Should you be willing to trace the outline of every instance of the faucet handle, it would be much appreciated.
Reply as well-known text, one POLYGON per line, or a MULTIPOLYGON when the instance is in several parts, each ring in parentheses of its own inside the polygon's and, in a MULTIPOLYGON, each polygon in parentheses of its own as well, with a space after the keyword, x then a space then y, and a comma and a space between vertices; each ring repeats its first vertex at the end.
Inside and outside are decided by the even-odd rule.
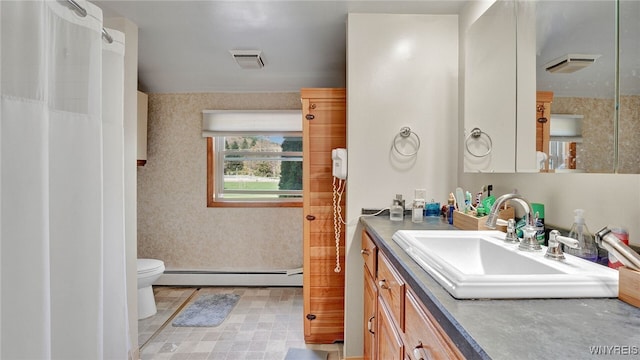
POLYGON ((548 258, 556 260, 564 260, 565 258, 562 249, 558 240, 558 236, 561 234, 556 230, 552 230, 549 234, 548 248, 544 258, 548 258))
POLYGON ((505 238, 505 242, 510 243, 519 243, 519 239, 516 234, 515 221, 514 219, 509 219, 507 222, 507 232, 505 238))
POLYGON ((556 238, 557 241, 562 243, 574 249, 581 249, 580 244, 578 240, 573 238, 559 235, 557 235, 556 238))
POLYGON ((545 257, 557 260, 561 260, 565 259, 563 252, 560 245, 561 243, 575 249, 580 249, 580 242, 576 239, 564 236, 561 236, 558 230, 552 230, 550 233, 550 239, 549 237, 548 248, 545 257))

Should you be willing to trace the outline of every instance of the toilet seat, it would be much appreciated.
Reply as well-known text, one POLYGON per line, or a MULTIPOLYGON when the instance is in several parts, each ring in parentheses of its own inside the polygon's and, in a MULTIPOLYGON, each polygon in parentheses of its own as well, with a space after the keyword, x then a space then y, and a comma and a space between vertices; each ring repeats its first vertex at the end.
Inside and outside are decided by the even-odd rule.
POLYGON ((141 275, 158 272, 162 272, 164 269, 164 265, 163 261, 155 259, 137 259, 137 275, 141 275))

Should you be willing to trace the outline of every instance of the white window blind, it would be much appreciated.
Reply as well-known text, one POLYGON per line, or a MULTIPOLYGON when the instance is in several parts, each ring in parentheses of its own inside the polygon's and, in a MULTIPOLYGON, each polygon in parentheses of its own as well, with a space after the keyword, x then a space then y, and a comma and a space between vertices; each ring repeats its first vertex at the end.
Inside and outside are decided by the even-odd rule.
POLYGON ((202 122, 202 137, 209 137, 239 135, 258 135, 268 133, 275 135, 299 135, 302 131, 302 114, 300 110, 259 110, 255 111, 247 110, 204 110, 202 122))

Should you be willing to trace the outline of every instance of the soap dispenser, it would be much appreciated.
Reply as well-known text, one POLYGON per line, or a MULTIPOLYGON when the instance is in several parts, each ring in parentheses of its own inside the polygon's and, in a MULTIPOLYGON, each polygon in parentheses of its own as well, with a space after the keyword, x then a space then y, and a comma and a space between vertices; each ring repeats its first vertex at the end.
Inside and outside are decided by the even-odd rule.
POLYGON ((598 257, 598 249, 593 236, 589 231, 584 220, 584 210, 580 209, 575 209, 574 222, 569 233, 568 237, 578 240, 579 248, 574 249, 564 245, 564 252, 591 261, 596 262, 598 257))

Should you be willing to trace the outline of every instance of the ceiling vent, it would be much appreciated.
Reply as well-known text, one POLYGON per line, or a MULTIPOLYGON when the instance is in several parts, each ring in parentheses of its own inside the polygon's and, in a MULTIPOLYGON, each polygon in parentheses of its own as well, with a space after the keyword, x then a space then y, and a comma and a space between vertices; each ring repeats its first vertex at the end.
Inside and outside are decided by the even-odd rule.
POLYGON ((244 69, 260 69, 264 67, 264 63, 261 57, 261 50, 230 50, 231 55, 239 66, 244 69))
POLYGON ((600 55, 584 54, 568 54, 553 60, 545 64, 545 70, 552 73, 572 73, 582 69, 589 66, 594 63, 595 63, 596 59, 600 57, 600 55))

